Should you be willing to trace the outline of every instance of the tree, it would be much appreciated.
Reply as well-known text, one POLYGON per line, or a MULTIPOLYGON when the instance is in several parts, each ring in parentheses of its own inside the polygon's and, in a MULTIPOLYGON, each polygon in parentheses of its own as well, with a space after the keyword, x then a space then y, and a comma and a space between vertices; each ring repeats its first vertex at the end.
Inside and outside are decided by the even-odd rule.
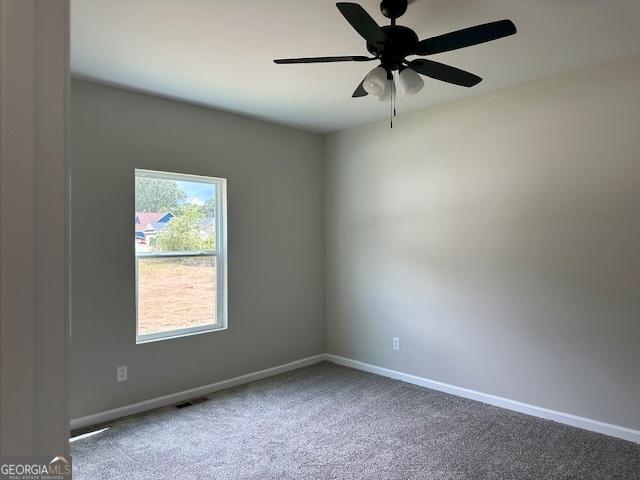
POLYGON ((215 249, 215 239, 213 235, 203 236, 201 232, 201 222, 205 217, 200 206, 193 205, 183 205, 180 214, 170 220, 166 228, 157 238, 153 246, 160 251, 178 252, 181 251, 207 251, 215 249))
POLYGON ((215 201, 213 198, 206 200, 204 204, 202 205, 202 209, 205 216, 205 218, 213 217, 215 214, 215 201))
POLYGON ((136 177, 135 182, 135 208, 136 212, 163 212, 177 211, 186 198, 186 194, 180 189, 176 181, 162 179, 143 177, 136 177))

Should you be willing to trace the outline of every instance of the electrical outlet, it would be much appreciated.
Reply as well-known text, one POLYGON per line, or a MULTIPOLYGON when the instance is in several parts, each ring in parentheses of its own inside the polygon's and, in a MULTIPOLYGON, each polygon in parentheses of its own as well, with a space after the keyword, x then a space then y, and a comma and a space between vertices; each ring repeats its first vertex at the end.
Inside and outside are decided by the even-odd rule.
POLYGON ((121 366, 117 368, 117 382, 122 382, 127 380, 127 366, 125 365, 126 366, 121 366))
POLYGON ((398 337, 393 337, 393 350, 396 351, 400 351, 400 338, 398 337))

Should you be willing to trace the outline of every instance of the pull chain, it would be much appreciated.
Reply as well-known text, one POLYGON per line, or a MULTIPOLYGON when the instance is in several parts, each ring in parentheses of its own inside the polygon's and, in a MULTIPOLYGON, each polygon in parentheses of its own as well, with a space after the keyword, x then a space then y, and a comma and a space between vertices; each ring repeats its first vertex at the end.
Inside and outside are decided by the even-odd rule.
POLYGON ((393 93, 393 115, 395 118, 396 114, 396 107, 397 97, 396 92, 395 83, 394 81, 392 93, 393 93))
POLYGON ((397 117, 396 108, 396 100, 395 81, 391 79, 391 85, 390 83, 389 88, 391 88, 390 101, 390 128, 393 129, 393 119, 396 115, 397 117))
POLYGON ((389 87, 392 88, 392 89, 390 97, 390 105, 391 109, 390 114, 390 128, 393 129, 393 87, 391 86, 389 87))

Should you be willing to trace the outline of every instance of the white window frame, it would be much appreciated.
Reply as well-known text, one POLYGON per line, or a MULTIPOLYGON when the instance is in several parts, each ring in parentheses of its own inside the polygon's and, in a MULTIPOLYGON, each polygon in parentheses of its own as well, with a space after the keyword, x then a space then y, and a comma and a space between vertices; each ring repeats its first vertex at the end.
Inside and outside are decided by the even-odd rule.
POLYGON ((135 274, 136 340, 136 344, 140 344, 224 330, 228 328, 227 262, 227 182, 225 178, 212 177, 139 169, 135 169, 134 178, 141 177, 179 181, 206 183, 215 185, 216 203, 215 221, 216 235, 216 251, 155 253, 137 253, 134 242, 135 274), (216 323, 149 334, 139 335, 138 322, 138 266, 139 258, 168 258, 170 257, 214 257, 216 261, 216 323))

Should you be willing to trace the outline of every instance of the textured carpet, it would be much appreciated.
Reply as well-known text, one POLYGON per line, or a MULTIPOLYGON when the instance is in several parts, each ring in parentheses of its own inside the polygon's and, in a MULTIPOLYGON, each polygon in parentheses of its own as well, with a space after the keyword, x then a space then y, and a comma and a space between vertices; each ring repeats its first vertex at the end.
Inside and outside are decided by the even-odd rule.
POLYGON ((525 480, 529 479, 640 480, 640 445, 589 432, 328 363, 322 363, 254 383, 209 395, 209 400, 183 409, 165 408, 116 422, 102 433, 72 443, 75 480, 118 479, 136 480, 251 479, 334 479, 525 480))

